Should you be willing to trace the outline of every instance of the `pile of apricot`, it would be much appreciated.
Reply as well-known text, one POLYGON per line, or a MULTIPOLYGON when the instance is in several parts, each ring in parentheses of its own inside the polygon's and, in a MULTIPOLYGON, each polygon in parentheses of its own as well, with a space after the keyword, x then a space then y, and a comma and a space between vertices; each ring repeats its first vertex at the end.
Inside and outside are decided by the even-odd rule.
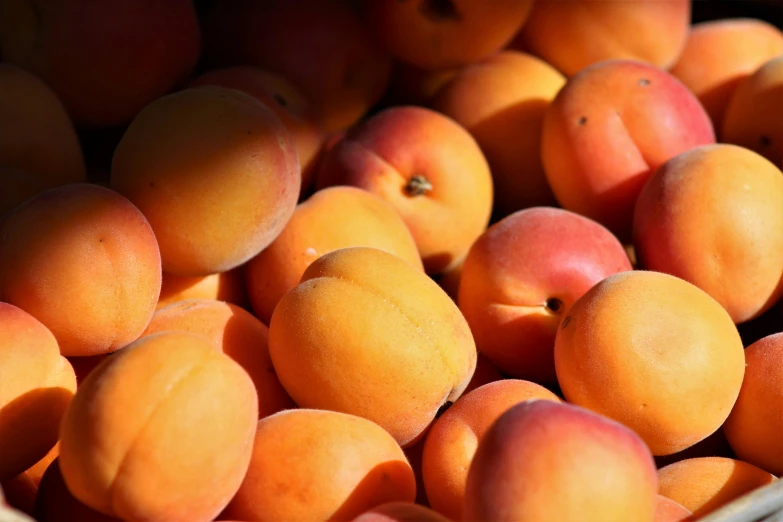
POLYGON ((665 522, 698 520, 783 475, 783 31, 759 17, 694 21, 691 0, 111 0, 0 0, 0 520, 70 521, 665 522))

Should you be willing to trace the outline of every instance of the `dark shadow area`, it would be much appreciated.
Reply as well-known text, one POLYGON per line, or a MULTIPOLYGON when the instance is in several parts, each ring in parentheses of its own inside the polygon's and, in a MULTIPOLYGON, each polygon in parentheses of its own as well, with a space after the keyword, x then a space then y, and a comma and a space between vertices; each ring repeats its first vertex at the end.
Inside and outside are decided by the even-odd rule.
POLYGON ((59 463, 59 459, 55 459, 45 472, 40 484, 33 514, 38 522, 118 522, 120 519, 106 515, 92 509, 75 498, 68 489, 61 474, 59 463))
POLYGON ((714 433, 703 440, 679 452, 670 455, 662 456, 656 456, 655 461, 658 468, 661 468, 670 464, 691 458, 710 457, 716 457, 737 458, 730 446, 724 433, 722 427, 714 433))
POLYGON ((756 318, 738 325, 737 327, 744 346, 747 347, 751 344, 767 336, 783 331, 783 303, 778 299, 776 303, 768 310, 756 318))

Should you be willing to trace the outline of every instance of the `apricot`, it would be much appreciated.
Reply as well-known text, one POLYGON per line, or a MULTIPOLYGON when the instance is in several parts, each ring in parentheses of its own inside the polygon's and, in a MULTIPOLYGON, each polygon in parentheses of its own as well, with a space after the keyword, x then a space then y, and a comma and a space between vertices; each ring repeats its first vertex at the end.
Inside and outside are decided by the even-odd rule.
POLYGON ((290 134, 275 114, 253 97, 237 90, 220 87, 205 86, 183 90, 159 99, 146 107, 133 121, 118 145, 112 160, 111 186, 136 204, 149 220, 160 244, 163 271, 182 276, 202 276, 235 268, 250 259, 275 239, 293 213, 300 190, 301 180, 298 159, 290 134))
POLYGON ((240 90, 254 97, 274 112, 291 134, 301 166, 301 194, 307 193, 314 180, 315 169, 325 137, 324 133, 312 120, 312 109, 302 94, 286 78, 256 67, 246 66, 238 66, 210 71, 192 80, 189 86, 215 85, 240 90))
POLYGON ((533 6, 533 0, 504 0, 488 2, 480 0, 426 0, 418 2, 401 2, 397 0, 364 0, 360 3, 367 26, 394 57, 404 62, 426 70, 438 70, 464 66, 481 60, 505 47, 527 20, 533 6))
POLYGON ((0 454, 0 481, 6 481, 23 472, 41 460, 57 444, 60 421, 77 387, 73 370, 67 360, 61 356, 54 336, 41 322, 23 310, 11 304, 0 302, 0 381, 0 448, 6 448, 0 454))
MULTIPOLYGON (((653 66, 629 60, 610 60, 588 67, 569 80, 547 109, 544 119, 541 154, 546 177, 558 201, 563 207, 595 220, 607 227, 623 241, 630 240, 635 202, 646 181, 658 167, 671 158, 696 146, 714 143, 715 137, 710 119, 696 97, 676 78, 653 66)), ((634 2, 600 2, 594 6, 613 5, 636 8, 634 2)), ((652 5, 669 6, 674 2, 648 2, 652 5)))
POLYGON ((774 163, 778 168, 783 169, 783 127, 780 123, 780 115, 783 110, 783 55, 765 63, 752 75, 742 81, 736 88, 726 109, 721 128, 722 141, 742 146, 758 153, 774 163))
POLYGON ((780 438, 783 433, 783 333, 777 333, 763 338, 747 347, 745 351, 746 366, 744 380, 736 403, 724 426, 724 432, 732 448, 740 459, 757 466, 778 476, 783 475, 783 445, 780 438))
POLYGON ((678 503, 659 494, 656 499, 656 505, 654 522, 681 522, 688 519, 692 514, 692 512, 678 503))
POLYGON ((0 113, 4 114, 0 122, 0 177, 3 181, 3 189, 0 195, 0 216, 27 199, 47 189, 60 185, 85 181, 86 175, 80 144, 71 120, 57 96, 43 81, 34 75, 12 65, 0 63, 0 113))
POLYGON ((158 310, 176 302, 192 299, 211 299, 223 301, 239 306, 244 306, 247 302, 245 284, 244 265, 234 269, 205 276, 198 276, 192 277, 172 275, 164 272, 162 276, 162 283, 160 295, 156 308, 158 310))
POLYGON ((67 488, 76 499, 98 512, 128 520, 213 520, 228 503, 239 487, 249 466, 258 411, 258 399, 252 380, 241 366, 219 350, 206 337, 185 332, 169 331, 143 337, 101 363, 80 386, 62 422, 59 464, 67 488))
POLYGON ((381 98, 388 84, 392 65, 391 58, 375 41, 348 0, 301 0, 293 3, 286 0, 272 0, 261 2, 246 0, 235 2, 218 2, 209 17, 210 21, 207 28, 207 54, 214 62, 224 65, 250 65, 260 67, 288 78, 312 104, 316 120, 328 134, 353 126, 381 98))
POLYGON ((112 190, 92 184, 71 184, 48 190, 16 208, 5 220, 0 231, 0 300, 16 305, 43 323, 54 334, 62 355, 91 355, 114 351, 134 341, 147 325, 154 311, 161 285, 161 258, 155 235, 143 214, 128 200, 112 190))
POLYGON ((660 494, 680 504, 693 513, 693 519, 699 519, 734 500, 775 480, 774 476, 761 469, 740 460, 718 457, 706 457, 685 460, 666 466, 658 471, 660 494))
POLYGON ((398 501, 386 503, 375 507, 365 512, 353 520, 353 522, 449 522, 449 519, 441 515, 437 512, 427 507, 414 503, 398 501))
POLYGON ((686 43, 691 17, 690 0, 640 0, 617 2, 597 2, 589 0, 537 0, 530 16, 521 33, 520 38, 528 52, 537 55, 569 77, 597 62, 613 59, 637 60, 665 69, 676 61, 686 43))
POLYGON ((534 56, 514 51, 503 51, 475 64, 465 67, 453 80, 440 90, 432 103, 433 108, 452 118, 466 128, 477 141, 490 165, 494 187, 496 216, 503 217, 520 209, 536 206, 555 205, 555 200, 546 178, 540 157, 541 137, 545 110, 565 83, 565 79, 557 70, 534 56))
POLYGON ((669 274, 637 270, 612 275, 595 285, 574 304, 558 330, 555 343, 555 362, 558 381, 567 401, 594 411, 627 425, 642 437, 654 455, 666 455, 685 449, 715 432, 726 419, 737 398, 743 378, 745 361, 741 339, 728 313, 714 299, 694 285, 669 274))
POLYGON ((695 24, 691 27, 685 46, 677 61, 668 71, 681 81, 697 96, 710 117, 716 129, 720 128, 726 108, 734 91, 739 83, 752 74, 767 61, 783 53, 783 33, 776 27, 761 20, 737 18, 708 21, 695 24))
POLYGON ((429 109, 399 105, 382 111, 351 130, 325 154, 316 182, 319 188, 335 185, 353 185, 381 196, 397 209, 413 234, 427 273, 438 274, 456 266, 489 222, 492 206, 493 189, 489 166, 478 144, 464 128, 449 118, 429 109))
POLYGON ((293 215, 279 236, 265 249, 246 264, 247 290, 254 313, 265 323, 269 323, 274 309, 284 294, 298 284, 307 267, 317 258, 329 252, 346 247, 363 246, 377 248, 398 256, 423 272, 422 262, 414 240, 403 220, 392 205, 377 195, 352 186, 340 186, 319 190, 304 202, 298 205, 293 215))
POLYGON ((339 412, 301 409, 281 412, 259 421, 254 441, 250 466, 244 481, 224 512, 222 518, 263 521, 304 520, 350 520, 367 510, 390 501, 413 501, 416 487, 412 470, 398 444, 383 428, 366 419, 339 412))
POLYGON ((502 521, 514 520, 534 522, 555 521, 603 522, 652 521, 656 503, 657 479, 655 467, 649 450, 636 433, 621 424, 576 406, 545 400, 529 400, 511 407, 495 421, 480 441, 468 473, 463 512, 463 520, 502 521))
POLYGON ((422 458, 423 481, 430 507, 452 520, 462 520, 462 510, 469 467, 477 448, 494 422, 512 406, 530 399, 539 399, 560 402, 559 398, 547 389, 527 381, 506 379, 484 385, 461 397, 434 422, 425 439, 422 458))
POLYGON ((269 354, 268 343, 268 328, 247 311, 233 304, 207 299, 190 299, 172 304, 156 312, 143 335, 149 335, 165 331, 181 331, 201 335, 209 339, 213 345, 237 362, 248 374, 254 383, 258 397, 258 415, 262 418, 282 410, 295 406, 278 380, 269 354))
POLYGON ((634 220, 634 242, 641 267, 672 274, 694 284, 709 294, 725 308, 736 324, 758 317, 780 299, 780 283, 783 272, 783 173, 762 156, 742 147, 724 144, 695 147, 669 160, 648 180, 637 201, 634 220))
POLYGON ((41 480, 38 494, 35 500, 33 514, 38 522, 57 522, 68 520, 83 522, 119 522, 121 519, 104 514, 94 510, 81 502, 71 494, 64 481, 60 468, 59 459, 55 459, 47 468, 41 480))
POLYGON ((151 0, 118 0, 108 3, 101 0, 60 1, 13 0, 0 3, 0 46, 2 59, 20 66, 38 75, 53 88, 77 124, 92 127, 104 127, 128 122, 148 103, 165 94, 193 68, 198 57, 200 42, 199 26, 191 0, 173 0, 162 2, 151 0))
POLYGON ((442 405, 459 397, 469 382, 476 365, 476 349, 468 326, 456 305, 431 279, 408 262, 392 254, 370 247, 352 247, 337 250, 320 257, 307 268, 300 284, 285 295, 274 311, 270 326, 269 350, 274 366, 285 389, 300 407, 335 410, 367 418, 385 428, 402 447, 410 445, 429 425, 442 405))
POLYGON ((576 300, 597 283, 611 274, 632 269, 622 245, 606 228, 587 218, 565 210, 546 207, 534 207, 517 212, 494 224, 475 241, 465 261, 459 289, 458 304, 470 326, 479 351, 488 358, 506 375, 548 384, 556 382, 553 350, 558 326, 576 300))

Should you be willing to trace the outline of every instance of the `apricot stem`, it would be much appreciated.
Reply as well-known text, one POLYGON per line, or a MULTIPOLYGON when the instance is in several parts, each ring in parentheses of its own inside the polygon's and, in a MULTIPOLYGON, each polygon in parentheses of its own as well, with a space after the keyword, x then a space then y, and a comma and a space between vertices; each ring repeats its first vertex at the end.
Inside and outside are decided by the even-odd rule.
POLYGON ((406 193, 412 196, 416 196, 428 193, 433 189, 432 185, 424 176, 416 175, 411 178, 405 187, 406 193))

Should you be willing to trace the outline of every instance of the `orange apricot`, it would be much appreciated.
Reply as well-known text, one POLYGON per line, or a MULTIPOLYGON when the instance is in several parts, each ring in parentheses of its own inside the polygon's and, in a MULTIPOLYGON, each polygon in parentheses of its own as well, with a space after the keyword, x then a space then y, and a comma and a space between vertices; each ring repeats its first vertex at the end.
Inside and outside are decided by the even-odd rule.
POLYGON ((750 76, 743 80, 736 88, 727 107, 722 123, 721 137, 724 142, 739 145, 754 151, 765 157, 779 168, 783 170, 783 126, 780 122, 780 115, 783 111, 783 55, 766 62, 750 76))
POLYGON ((375 507, 367 511, 355 518, 352 522, 449 522, 449 519, 443 516, 437 512, 427 507, 409 502, 398 501, 386 503, 375 507))
POLYGON ((743 461, 721 457, 704 457, 684 460, 662 468, 658 471, 660 494, 676 502, 693 513, 693 519, 699 519, 734 500, 775 480, 776 477, 765 471, 743 461))
POLYGON ((277 238, 265 249, 247 263, 245 269, 248 295, 254 312, 264 323, 268 324, 275 308, 284 294, 298 284, 307 267, 320 256, 340 248, 360 246, 377 248, 399 256, 423 272, 423 265, 411 233, 393 206, 380 197, 370 192, 349 186, 338 186, 319 190, 296 208, 293 215, 277 238))
POLYGON ((258 413, 260 418, 294 406, 293 402, 284 390, 277 377, 269 354, 268 343, 268 328, 261 322, 247 311, 233 304, 207 299, 190 299, 174 303, 157 311, 142 336, 165 331, 181 331, 201 335, 209 339, 215 347, 236 361, 249 375, 255 385, 258 397, 258 413))
POLYGON ((169 331, 143 337, 105 360, 81 384, 62 422, 59 464, 67 488, 76 499, 95 510, 118 518, 136 520, 213 520, 229 502, 241 483, 249 465, 255 428, 258 417, 258 399, 252 380, 241 366, 215 347, 205 336, 177 331, 169 331))
POLYGON ((720 128, 726 108, 737 85, 743 80, 752 74, 767 61, 783 53, 783 32, 775 26, 761 20, 746 18, 735 18, 709 21, 695 24, 691 27, 685 46, 676 63, 668 71, 678 78, 697 96, 709 115, 716 129, 720 128))
POLYGON ((290 134, 276 115, 255 98, 237 90, 221 87, 206 86, 186 89, 159 99, 146 107, 132 122, 117 147, 112 160, 111 186, 136 204, 149 220, 160 244, 163 271, 182 276, 202 276, 229 270, 242 264, 262 250, 278 235, 293 212, 300 190, 301 180, 298 159, 290 134))
POLYGON ((6 481, 30 468, 47 455, 57 442, 60 423, 76 389, 76 379, 72 368, 66 359, 61 356, 54 336, 41 322, 20 308, 0 301, 0 384, 0 447, 5 448, 0 454, 0 481, 6 481))
POLYGON ((461 520, 468 472, 476 450, 486 433, 497 419, 514 405, 532 399, 539 399, 560 402, 559 398, 547 389, 528 381, 505 379, 482 386, 462 396, 435 421, 427 434, 424 445, 422 459, 423 484, 431 507, 451 520, 461 520))
POLYGON ((161 258, 155 235, 144 215, 128 200, 113 190, 90 184, 70 184, 48 190, 16 208, 5 220, 0 231, 0 299, 18 306, 38 319, 55 335, 62 355, 92 355, 114 351, 137 339, 150 320, 158 298, 161 284, 161 258))
POLYGON ((555 361, 558 381, 567 401, 594 411, 627 425, 642 437, 654 455, 666 455, 682 450, 709 436, 722 425, 736 401, 743 379, 745 363, 742 341, 730 316, 712 297, 694 285, 669 274, 637 270, 612 275, 595 285, 574 304, 558 330, 555 343, 555 361))
POLYGON ((783 445, 780 440, 783 433, 783 333, 778 333, 760 339, 745 349, 746 367, 744 380, 736 403, 724 426, 724 431, 731 447, 740 459, 779 476, 783 475, 783 445))
POLYGON ((0 113, 4 114, 0 122, 0 177, 3 189, 0 198, 0 216, 27 199, 47 189, 60 185, 86 181, 86 174, 80 144, 71 120, 57 96, 41 79, 30 73, 9 64, 0 63, 0 113))
POLYGON ((238 66, 221 69, 212 70, 192 80, 189 86, 213 85, 237 89, 253 96, 275 113, 289 131, 293 139, 301 168, 301 194, 307 193, 314 180, 315 169, 325 137, 324 133, 313 121, 312 109, 301 93, 284 77, 253 66, 238 66))
POLYGON ((545 175, 540 156, 541 139, 545 110, 565 83, 565 78, 550 65, 534 56, 514 51, 503 51, 463 69, 445 86, 439 90, 432 103, 433 108, 452 118, 466 128, 476 140, 486 157, 491 169, 495 198, 495 215, 502 217, 520 209, 540 205, 555 205, 555 200, 545 175))
POLYGON ((538 56, 568 76, 573 76, 581 70, 597 62, 613 59, 637 60, 665 69, 675 62, 682 51, 688 35, 691 15, 690 0, 641 0, 597 2, 590 0, 537 0, 528 21, 523 28, 520 37, 527 51, 538 56))
POLYGON ((222 518, 277 522, 284 520, 350 520, 375 506, 394 501, 413 501, 416 487, 412 470, 401 449, 389 433, 375 423, 360 417, 331 411, 300 409, 277 413, 258 422, 249 469, 241 486, 223 514, 222 518))
POLYGON ((468 326, 456 305, 429 277, 403 259, 378 249, 366 247, 352 247, 337 250, 320 257, 307 268, 300 284, 285 295, 274 311, 270 325, 269 350, 281 383, 300 407, 330 409, 364 417, 381 425, 404 447, 410 445, 424 432, 442 405, 459 397, 467 385, 475 369, 476 349, 468 326))
POLYGON ((316 182, 318 188, 336 185, 352 185, 380 195, 397 209, 413 234, 427 273, 438 274, 458 265, 474 241, 485 229, 490 219, 493 191, 490 169, 480 148, 472 136, 455 121, 433 110, 409 106, 397 106, 379 112, 351 130, 325 154, 316 182))
POLYGON ((509 43, 528 18, 533 6, 533 0, 497 0, 490 2, 482 0, 427 0, 416 2, 401 2, 397 0, 365 0, 360 3, 366 23, 371 30, 395 58, 425 70, 438 70, 463 66, 483 59, 499 50, 509 43))
POLYGON ((678 155, 667 162, 649 179, 640 194, 635 209, 633 233, 635 248, 642 268, 668 273, 693 283, 716 299, 728 312, 736 324, 758 317, 780 299, 780 284, 783 271, 783 172, 756 152, 735 145, 717 144, 697 147, 678 155))

